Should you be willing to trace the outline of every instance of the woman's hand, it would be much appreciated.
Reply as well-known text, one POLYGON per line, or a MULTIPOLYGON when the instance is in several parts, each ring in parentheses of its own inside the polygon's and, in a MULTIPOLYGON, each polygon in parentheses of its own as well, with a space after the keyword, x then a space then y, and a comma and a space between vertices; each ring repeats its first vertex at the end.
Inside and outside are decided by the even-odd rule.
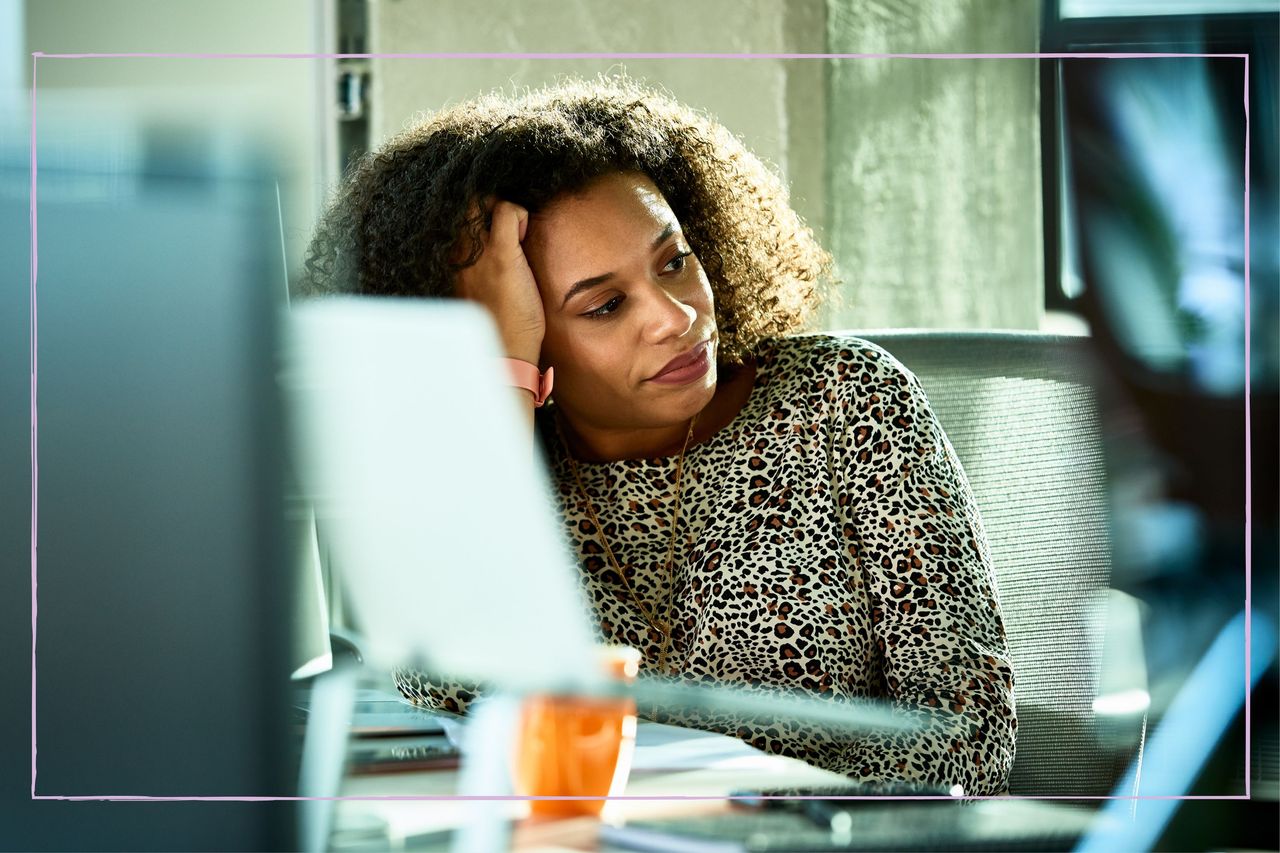
POLYGON ((522 247, 528 223, 528 211, 512 202, 492 199, 489 203, 491 218, 490 228, 484 233, 482 253, 474 264, 459 271, 456 277, 456 291, 459 296, 483 305, 493 316, 507 357, 521 359, 537 365, 545 329, 545 320, 540 293, 522 247))

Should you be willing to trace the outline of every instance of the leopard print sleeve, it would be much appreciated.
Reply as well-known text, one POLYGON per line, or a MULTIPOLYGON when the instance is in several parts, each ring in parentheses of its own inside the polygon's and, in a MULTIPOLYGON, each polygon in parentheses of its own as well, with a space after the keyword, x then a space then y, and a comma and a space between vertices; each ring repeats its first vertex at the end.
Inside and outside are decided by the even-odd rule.
POLYGON ((1004 791, 1013 760, 1016 725, 1013 676, 991 560, 979 514, 963 471, 916 378, 888 353, 864 342, 841 352, 839 404, 833 433, 838 502, 847 546, 865 589, 870 610, 871 637, 883 672, 883 683, 897 710, 918 719, 923 728, 913 735, 865 737, 846 746, 843 772, 863 779, 915 779, 934 784, 961 785, 968 795, 988 795, 1004 791))
POLYGON ((457 714, 465 714, 469 706, 479 696, 476 686, 433 677, 415 669, 401 667, 392 670, 392 677, 396 687, 405 698, 415 705, 432 710, 449 712, 457 714))

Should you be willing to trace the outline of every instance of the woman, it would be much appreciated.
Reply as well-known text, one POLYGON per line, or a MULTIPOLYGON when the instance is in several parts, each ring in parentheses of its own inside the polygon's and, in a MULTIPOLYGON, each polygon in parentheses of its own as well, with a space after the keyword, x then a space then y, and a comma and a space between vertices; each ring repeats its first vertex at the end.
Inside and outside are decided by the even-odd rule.
MULTIPOLYGON (((1014 743, 1013 679, 985 537, 964 476, 915 378, 887 353, 863 340, 818 335, 791 337, 816 305, 831 262, 789 206, 780 181, 720 125, 630 81, 615 79, 564 84, 514 99, 491 96, 445 110, 396 137, 356 166, 319 228, 307 265, 311 291, 468 298, 489 308, 515 370, 513 384, 535 422, 601 641, 637 646, 649 673, 832 698, 884 696, 923 722, 917 734, 855 738, 784 721, 666 714, 655 708, 652 716, 738 735, 763 750, 792 755, 863 780, 961 784, 969 794, 997 793, 1006 785, 1014 743), (540 406, 552 371, 551 402, 540 406)), ((464 711, 472 692, 413 673, 397 673, 397 685, 415 702, 464 711)))

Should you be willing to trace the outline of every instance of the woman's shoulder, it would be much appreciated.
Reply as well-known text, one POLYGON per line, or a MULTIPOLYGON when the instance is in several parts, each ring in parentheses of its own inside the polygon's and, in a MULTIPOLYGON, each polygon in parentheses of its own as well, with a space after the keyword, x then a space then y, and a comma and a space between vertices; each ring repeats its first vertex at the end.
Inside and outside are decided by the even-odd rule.
POLYGON ((848 333, 811 333, 770 340, 769 354, 775 374, 792 382, 857 390, 882 389, 889 385, 909 389, 917 386, 915 378, 907 368, 889 352, 877 344, 848 333))

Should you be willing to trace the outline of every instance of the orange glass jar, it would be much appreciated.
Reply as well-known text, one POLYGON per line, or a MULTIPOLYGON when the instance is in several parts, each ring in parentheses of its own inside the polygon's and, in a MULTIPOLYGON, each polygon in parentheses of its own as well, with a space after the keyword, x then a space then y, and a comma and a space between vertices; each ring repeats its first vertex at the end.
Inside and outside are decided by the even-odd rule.
MULTIPOLYGON (((522 709, 515 764, 515 789, 519 795, 547 797, 581 797, 585 799, 546 799, 530 801, 531 815, 538 817, 563 817, 600 814, 608 796, 622 794, 629 774, 637 726, 634 700, 549 696, 535 696, 527 699, 522 709)), ((600 664, 609 676, 627 682, 635 681, 641 656, 637 650, 623 645, 600 648, 600 664)))

